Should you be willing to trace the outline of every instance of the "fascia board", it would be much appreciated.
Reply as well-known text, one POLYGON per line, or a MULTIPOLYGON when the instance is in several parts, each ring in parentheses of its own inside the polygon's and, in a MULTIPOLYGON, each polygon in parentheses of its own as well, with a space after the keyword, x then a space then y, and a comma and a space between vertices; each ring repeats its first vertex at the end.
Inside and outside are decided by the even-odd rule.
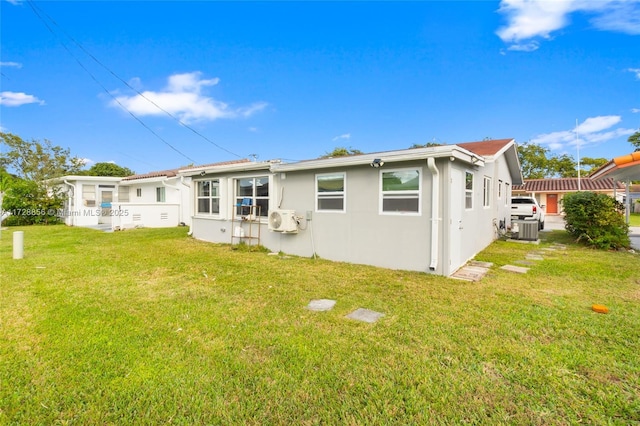
POLYGON ((269 170, 273 163, 269 162, 262 162, 258 163, 241 163, 229 165, 184 169, 178 171, 178 174, 186 177, 199 175, 203 172, 206 174, 215 174, 229 172, 264 170, 269 170))

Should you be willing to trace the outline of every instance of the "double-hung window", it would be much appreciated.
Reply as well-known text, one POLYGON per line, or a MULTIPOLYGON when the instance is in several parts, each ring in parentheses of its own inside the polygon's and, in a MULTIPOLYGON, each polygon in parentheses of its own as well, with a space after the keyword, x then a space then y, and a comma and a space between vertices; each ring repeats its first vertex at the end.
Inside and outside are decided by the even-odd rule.
POLYGON ((380 173, 381 187, 381 212, 391 214, 420 214, 421 198, 421 169, 397 169, 395 170, 383 171, 380 173))
POLYGON ((269 176, 261 176, 257 177, 236 179, 236 205, 238 215, 247 214, 246 210, 243 211, 243 206, 260 206, 260 209, 255 209, 255 214, 265 217, 268 216, 269 200, 269 176))
POLYGON ((491 183, 492 181, 490 177, 485 176, 484 178, 483 185, 483 207, 490 207, 491 201, 491 183))
POLYGON ((474 175, 470 172, 465 172, 465 209, 473 209, 473 187, 474 175))
POLYGON ((216 215, 220 213, 220 187, 218 178, 213 180, 197 181, 196 185, 197 209, 197 214, 214 214, 216 215))
POLYGON ((166 188, 164 187, 156 187, 156 202, 166 202, 166 188))
POLYGON ((334 173, 330 174, 322 174, 316 175, 316 211, 322 211, 345 212, 345 187, 346 177, 345 173, 334 173))

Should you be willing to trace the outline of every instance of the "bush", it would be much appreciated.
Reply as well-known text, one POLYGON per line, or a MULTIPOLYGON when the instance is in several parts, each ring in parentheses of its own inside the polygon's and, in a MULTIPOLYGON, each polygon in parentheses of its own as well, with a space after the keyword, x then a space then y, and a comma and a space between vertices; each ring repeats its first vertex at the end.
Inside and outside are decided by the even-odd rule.
POLYGON ((592 192, 578 192, 565 195, 563 202, 567 231, 579 241, 583 241, 589 245, 601 249, 609 249, 630 248, 630 240, 628 234, 629 228, 624 215, 624 205, 609 196, 592 192))

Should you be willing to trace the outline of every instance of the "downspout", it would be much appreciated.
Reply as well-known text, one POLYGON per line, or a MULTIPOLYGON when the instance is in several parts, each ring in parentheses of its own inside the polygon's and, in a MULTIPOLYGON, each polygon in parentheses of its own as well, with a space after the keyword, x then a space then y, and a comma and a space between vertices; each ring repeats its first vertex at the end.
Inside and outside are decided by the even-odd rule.
POLYGON ((432 186, 431 190, 432 196, 431 209, 431 260, 429 268, 431 271, 435 271, 438 265, 438 252, 439 238, 438 231, 439 221, 438 217, 439 207, 439 172, 435 164, 435 160, 432 156, 427 159, 427 165, 432 174, 432 186))
MULTIPOLYGON (((76 204, 75 202, 75 199, 77 192, 75 185, 72 184, 65 179, 63 181, 65 184, 70 186, 73 190, 74 204, 74 208, 76 204)), ((71 219, 71 226, 75 226, 75 215, 71 212, 63 212, 63 214, 67 214, 70 215, 71 219)))

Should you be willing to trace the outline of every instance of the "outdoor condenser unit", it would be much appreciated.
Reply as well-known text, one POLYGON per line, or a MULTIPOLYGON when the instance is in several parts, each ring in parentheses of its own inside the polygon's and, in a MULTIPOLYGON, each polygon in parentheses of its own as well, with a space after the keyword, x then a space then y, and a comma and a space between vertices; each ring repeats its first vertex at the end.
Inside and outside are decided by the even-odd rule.
POLYGON ((516 222, 518 226, 518 234, 517 239, 520 240, 534 241, 538 240, 538 225, 539 227, 538 221, 527 221, 521 220, 516 222))

